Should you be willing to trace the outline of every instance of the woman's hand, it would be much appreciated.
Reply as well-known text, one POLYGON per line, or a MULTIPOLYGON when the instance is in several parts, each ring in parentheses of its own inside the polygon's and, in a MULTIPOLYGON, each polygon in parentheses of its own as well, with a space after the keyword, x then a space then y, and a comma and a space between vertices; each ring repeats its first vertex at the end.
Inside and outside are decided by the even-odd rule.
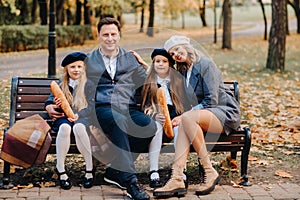
POLYGON ((159 123, 163 125, 165 122, 165 116, 163 114, 159 113, 155 116, 155 120, 159 122, 159 123))
POLYGON ((181 121, 181 115, 178 116, 174 118, 173 118, 171 122, 173 127, 178 126, 179 126, 179 125, 181 121))

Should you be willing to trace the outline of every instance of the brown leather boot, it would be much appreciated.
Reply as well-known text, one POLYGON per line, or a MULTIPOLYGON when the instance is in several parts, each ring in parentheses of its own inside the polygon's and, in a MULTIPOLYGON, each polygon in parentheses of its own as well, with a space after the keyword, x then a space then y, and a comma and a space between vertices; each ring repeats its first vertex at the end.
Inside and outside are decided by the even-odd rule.
POLYGON ((158 197, 164 197, 164 198, 168 197, 172 197, 174 196, 179 197, 184 196, 187 192, 183 179, 183 167, 175 166, 173 166, 171 178, 168 181, 164 187, 154 190, 153 195, 153 196, 158 197))
POLYGON ((213 168, 208 156, 207 156, 203 159, 201 159, 201 163, 203 167, 204 171, 204 182, 200 184, 200 186, 198 190, 196 191, 196 195, 204 195, 208 194, 214 190, 215 186, 216 185, 217 185, 221 178, 216 170, 213 168))

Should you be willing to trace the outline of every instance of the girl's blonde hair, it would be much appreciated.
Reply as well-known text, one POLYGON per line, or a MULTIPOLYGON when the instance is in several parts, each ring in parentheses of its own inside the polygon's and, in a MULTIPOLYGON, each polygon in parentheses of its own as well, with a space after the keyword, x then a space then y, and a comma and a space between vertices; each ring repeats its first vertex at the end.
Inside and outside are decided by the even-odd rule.
MULTIPOLYGON (((154 68, 154 63, 155 57, 152 61, 149 73, 146 79, 142 92, 142 108, 147 115, 153 115, 153 114, 158 112, 156 92, 158 88, 157 83, 157 74, 154 68), (145 108, 145 104, 147 103, 147 100, 149 100, 150 105, 145 108)), ((181 114, 184 112, 184 108, 183 103, 179 100, 185 98, 185 94, 183 88, 183 80, 181 75, 174 69, 173 65, 169 62, 170 72, 169 70, 170 82, 170 94, 171 98, 176 110, 177 114, 181 114)))
POLYGON ((73 92, 74 94, 73 96, 69 89, 69 79, 70 77, 68 73, 68 69, 69 65, 65 66, 63 71, 61 87, 62 88, 62 92, 65 94, 66 98, 69 103, 73 107, 78 111, 79 111, 82 109, 87 107, 87 103, 85 93, 84 91, 86 82, 87 82, 86 70, 86 66, 87 65, 83 64, 83 70, 81 75, 77 81, 78 81, 78 83, 73 92))

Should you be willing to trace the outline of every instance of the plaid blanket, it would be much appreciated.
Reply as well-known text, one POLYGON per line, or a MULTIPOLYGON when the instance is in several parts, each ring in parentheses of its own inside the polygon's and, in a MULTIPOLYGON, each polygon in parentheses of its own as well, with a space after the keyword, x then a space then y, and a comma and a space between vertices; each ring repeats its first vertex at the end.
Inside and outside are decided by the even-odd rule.
POLYGON ((18 121, 7 131, 7 133, 4 138, 1 153, 0 158, 12 164, 20 166, 27 168, 35 164, 39 164, 43 163, 46 157, 49 148, 51 144, 51 137, 49 133, 50 127, 44 119, 37 114, 18 121))

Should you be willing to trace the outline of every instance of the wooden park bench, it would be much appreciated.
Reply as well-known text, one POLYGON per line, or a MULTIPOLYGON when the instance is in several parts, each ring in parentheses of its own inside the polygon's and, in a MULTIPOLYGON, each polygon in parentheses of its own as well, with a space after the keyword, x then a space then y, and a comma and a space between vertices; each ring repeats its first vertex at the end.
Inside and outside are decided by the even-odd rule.
MULTIPOLYGON (((57 78, 41 78, 19 77, 13 77, 11 83, 11 93, 10 112, 9 127, 5 129, 4 136, 9 128, 17 121, 25 118, 34 114, 38 114, 47 121, 51 121, 51 120, 44 107, 44 103, 50 94, 50 84, 52 80, 59 81, 57 78)), ((241 184, 248 185, 247 169, 248 159, 251 143, 251 134, 249 128, 242 128, 232 133, 228 136, 215 134, 207 134, 206 137, 207 147, 209 151, 216 152, 231 152, 231 157, 235 160, 237 156, 237 152, 241 151, 241 176, 243 180, 241 184)), ((2 188, 11 188, 10 177, 10 163, 5 161, 2 180, 2 188)), ((224 82, 234 93, 237 100, 239 100, 239 90, 237 82, 224 82)), ((52 143, 48 152, 50 154, 55 154, 56 152, 55 143, 57 134, 58 133, 51 131, 52 143)), ((173 143, 164 143, 162 149, 162 153, 170 152, 174 152, 174 147, 173 143)), ((75 143, 75 139, 72 137, 69 153, 74 154, 79 153, 75 143)))

